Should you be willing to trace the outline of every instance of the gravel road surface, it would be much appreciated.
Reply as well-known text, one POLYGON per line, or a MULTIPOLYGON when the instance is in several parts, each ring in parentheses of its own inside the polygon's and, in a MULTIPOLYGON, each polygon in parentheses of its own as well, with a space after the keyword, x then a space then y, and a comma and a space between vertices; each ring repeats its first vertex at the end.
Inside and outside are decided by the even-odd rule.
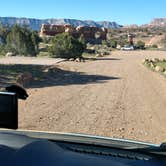
MULTIPOLYGON (((93 61, 89 61, 84 63, 68 62, 63 62, 58 65, 67 71, 60 76, 52 78, 52 84, 47 83, 28 89, 30 96, 27 101, 20 101, 19 106, 19 126, 21 129, 44 130, 51 131, 64 132, 81 133, 131 139, 146 141, 156 143, 166 141, 166 78, 158 73, 151 71, 142 65, 142 59, 150 57, 166 57, 166 52, 158 51, 115 51, 109 56, 93 61)), ((48 61, 41 59, 40 63, 44 64, 48 61)))

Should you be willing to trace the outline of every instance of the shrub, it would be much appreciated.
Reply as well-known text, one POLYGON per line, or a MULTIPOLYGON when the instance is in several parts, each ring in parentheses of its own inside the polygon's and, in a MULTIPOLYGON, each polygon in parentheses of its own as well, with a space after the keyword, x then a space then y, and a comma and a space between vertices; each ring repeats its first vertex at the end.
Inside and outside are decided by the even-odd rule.
POLYGON ((0 44, 4 44, 5 45, 6 44, 6 40, 7 36, 11 29, 10 27, 6 25, 7 26, 3 26, 1 23, 0 26, 0 44))
POLYGON ((130 43, 128 41, 126 36, 122 37, 124 36, 122 36, 118 38, 117 41, 117 45, 121 45, 119 46, 124 47, 125 45, 129 45, 130 43))
POLYGON ((150 47, 154 48, 158 48, 159 47, 155 44, 154 44, 150 47))
POLYGON ((50 49, 49 47, 49 52, 51 57, 68 58, 74 58, 81 57, 83 52, 85 48, 84 44, 80 41, 74 38, 70 35, 67 33, 62 33, 57 35, 52 39, 50 49))
POLYGON ((108 46, 108 42, 106 40, 102 40, 102 45, 107 46, 108 46))
POLYGON ((1 44, 0 45, 0 56, 3 55, 5 55, 6 54, 5 45, 1 44))
POLYGON ((137 42, 135 46, 137 49, 145 49, 145 42, 144 42, 140 40, 140 41, 137 42))
POLYGON ((84 36, 81 34, 78 40, 81 44, 82 42, 83 49, 85 50, 87 46, 86 47, 86 42, 84 36))
POLYGON ((113 39, 109 40, 104 40, 102 41, 102 45, 113 48, 116 48, 117 46, 117 41, 113 39))
POLYGON ((35 49, 34 51, 36 51, 34 53, 35 55, 39 53, 39 43, 43 40, 38 36, 38 32, 34 31, 32 31, 30 35, 30 40, 31 40, 33 45, 35 49))
POLYGON ((111 48, 116 48, 117 46, 117 41, 113 40, 112 39, 109 43, 109 44, 111 48))
POLYGON ((49 44, 51 41, 51 37, 45 36, 43 37, 42 38, 42 42, 46 44, 49 44))

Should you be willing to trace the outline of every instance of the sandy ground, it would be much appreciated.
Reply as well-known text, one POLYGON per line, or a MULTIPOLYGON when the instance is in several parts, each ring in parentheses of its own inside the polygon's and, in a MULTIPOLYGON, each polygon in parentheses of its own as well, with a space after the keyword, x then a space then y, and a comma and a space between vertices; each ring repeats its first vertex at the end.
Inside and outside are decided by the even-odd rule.
POLYGON ((27 64, 42 65, 50 65, 64 61, 64 59, 55 58, 57 59, 50 58, 38 57, 39 58, 33 57, 27 57, 15 56, 13 57, 1 57, 0 60, 0 64, 27 64))
MULTIPOLYGON (((158 73, 152 72, 141 64, 142 59, 149 57, 166 57, 166 52, 152 51, 132 51, 126 52, 119 51, 115 52, 112 52, 112 55, 95 61, 90 61, 85 63, 67 62, 59 63, 67 71, 61 75, 61 79, 55 76, 52 80, 52 84, 44 84, 28 89, 28 92, 30 96, 27 101, 20 101, 19 106, 19 128, 23 129, 42 130, 62 132, 82 133, 87 134, 99 135, 120 138, 132 139, 157 143, 166 141, 166 78, 158 73)), ((40 63, 44 63, 42 59, 40 63)))

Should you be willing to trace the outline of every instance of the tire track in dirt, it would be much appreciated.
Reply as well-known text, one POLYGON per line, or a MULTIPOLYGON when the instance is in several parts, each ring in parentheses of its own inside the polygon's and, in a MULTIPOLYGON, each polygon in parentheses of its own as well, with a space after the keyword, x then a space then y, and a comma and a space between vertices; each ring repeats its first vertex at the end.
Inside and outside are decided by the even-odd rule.
POLYGON ((66 68, 75 68, 77 72, 82 72, 86 75, 99 75, 109 77, 117 77, 120 79, 108 79, 101 82, 91 81, 84 84, 71 84, 64 86, 56 86, 33 89, 29 89, 31 96, 26 102, 20 102, 20 109, 19 116, 20 128, 55 131, 62 132, 70 132, 90 134, 113 137, 133 139, 158 143, 166 140, 166 78, 159 74, 149 70, 141 64, 142 60, 147 57, 165 57, 165 52, 145 51, 139 51, 123 52, 119 51, 111 53, 112 55, 102 60, 83 63, 65 62, 59 65, 66 66, 66 68))

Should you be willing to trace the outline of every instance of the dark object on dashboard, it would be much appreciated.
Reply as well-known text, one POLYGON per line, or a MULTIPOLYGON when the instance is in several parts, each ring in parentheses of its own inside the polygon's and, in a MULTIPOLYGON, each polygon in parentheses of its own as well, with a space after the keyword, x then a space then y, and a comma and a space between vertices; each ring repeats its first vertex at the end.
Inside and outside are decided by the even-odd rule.
POLYGON ((22 87, 18 85, 11 85, 5 88, 7 92, 12 92, 17 94, 18 99, 21 99, 26 100, 28 96, 28 95, 25 89, 22 87))
POLYGON ((16 93, 10 92, 0 92, 0 128, 1 128, 17 129, 18 127, 18 98, 16 93))
POLYGON ((28 95, 25 89, 22 87, 18 85, 12 85, 5 87, 0 93, 0 128, 1 128, 18 129, 18 99, 21 99, 26 100, 28 96, 28 95))

